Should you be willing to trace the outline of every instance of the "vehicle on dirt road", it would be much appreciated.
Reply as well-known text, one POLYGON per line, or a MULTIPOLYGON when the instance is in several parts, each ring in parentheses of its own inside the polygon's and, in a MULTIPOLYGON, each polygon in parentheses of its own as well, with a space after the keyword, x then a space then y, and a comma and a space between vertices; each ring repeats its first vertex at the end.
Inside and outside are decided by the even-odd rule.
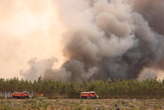
POLYGON ((30 98, 30 93, 26 91, 22 91, 24 92, 14 92, 11 94, 12 98, 22 99, 29 98, 30 98))
POLYGON ((83 99, 96 99, 100 97, 95 93, 97 92, 91 91, 87 92, 81 92, 80 94, 80 98, 83 99))

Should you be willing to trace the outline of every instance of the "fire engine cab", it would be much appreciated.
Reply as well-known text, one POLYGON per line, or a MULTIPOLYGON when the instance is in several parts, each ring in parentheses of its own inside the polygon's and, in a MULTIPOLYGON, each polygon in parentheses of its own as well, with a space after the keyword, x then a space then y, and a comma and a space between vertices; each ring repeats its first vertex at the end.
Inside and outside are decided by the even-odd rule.
POLYGON ((91 91, 87 92, 81 92, 80 94, 80 98, 83 99, 96 99, 100 97, 95 93, 97 92, 91 91))
POLYGON ((21 98, 19 99, 29 98, 30 96, 29 92, 25 91, 23 92, 14 92, 11 94, 12 98, 21 98))

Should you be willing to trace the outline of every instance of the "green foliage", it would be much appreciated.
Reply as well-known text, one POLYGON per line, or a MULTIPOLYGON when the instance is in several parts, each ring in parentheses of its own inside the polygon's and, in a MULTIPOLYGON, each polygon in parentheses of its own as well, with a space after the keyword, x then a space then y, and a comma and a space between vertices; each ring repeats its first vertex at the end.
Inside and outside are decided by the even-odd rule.
POLYGON ((74 82, 64 82, 49 80, 41 80, 41 79, 31 82, 32 81, 20 80, 19 80, 15 78, 14 79, 10 79, 4 80, 5 79, 0 79, 0 92, 4 92, 23 91, 29 91, 35 93, 43 93, 46 97, 51 98, 79 98, 79 95, 81 91, 96 91, 96 92, 100 97, 101 98, 164 98, 164 81, 149 80, 141 81, 134 80, 110 81, 93 81, 80 83, 74 82))

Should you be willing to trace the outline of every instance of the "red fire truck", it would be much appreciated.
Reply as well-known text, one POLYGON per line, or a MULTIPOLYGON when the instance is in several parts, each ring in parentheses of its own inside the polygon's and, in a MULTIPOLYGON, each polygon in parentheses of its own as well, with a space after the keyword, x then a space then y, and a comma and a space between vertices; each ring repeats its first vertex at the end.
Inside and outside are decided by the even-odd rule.
POLYGON ((21 92, 14 92, 11 94, 12 98, 22 99, 27 98, 31 97, 30 96, 29 92, 25 91, 21 92))
POLYGON ((91 91, 87 92, 81 92, 80 94, 80 98, 83 99, 96 99, 100 97, 95 93, 97 92, 91 91))

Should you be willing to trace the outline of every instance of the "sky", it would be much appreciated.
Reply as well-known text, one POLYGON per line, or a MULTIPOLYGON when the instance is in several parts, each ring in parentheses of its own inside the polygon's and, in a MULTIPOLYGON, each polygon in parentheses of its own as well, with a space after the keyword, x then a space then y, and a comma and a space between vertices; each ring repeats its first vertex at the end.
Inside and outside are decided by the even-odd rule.
POLYGON ((60 36, 60 31, 62 27, 59 20, 58 21, 57 15, 53 1, 54 0, 11 0, 0 0, 0 77, 7 78, 16 77, 20 77, 21 70, 27 68, 28 68, 28 63, 27 63, 29 60, 34 58, 41 59, 54 57, 54 56, 60 59, 59 57, 61 57, 60 53, 60 38, 57 36, 60 36))

